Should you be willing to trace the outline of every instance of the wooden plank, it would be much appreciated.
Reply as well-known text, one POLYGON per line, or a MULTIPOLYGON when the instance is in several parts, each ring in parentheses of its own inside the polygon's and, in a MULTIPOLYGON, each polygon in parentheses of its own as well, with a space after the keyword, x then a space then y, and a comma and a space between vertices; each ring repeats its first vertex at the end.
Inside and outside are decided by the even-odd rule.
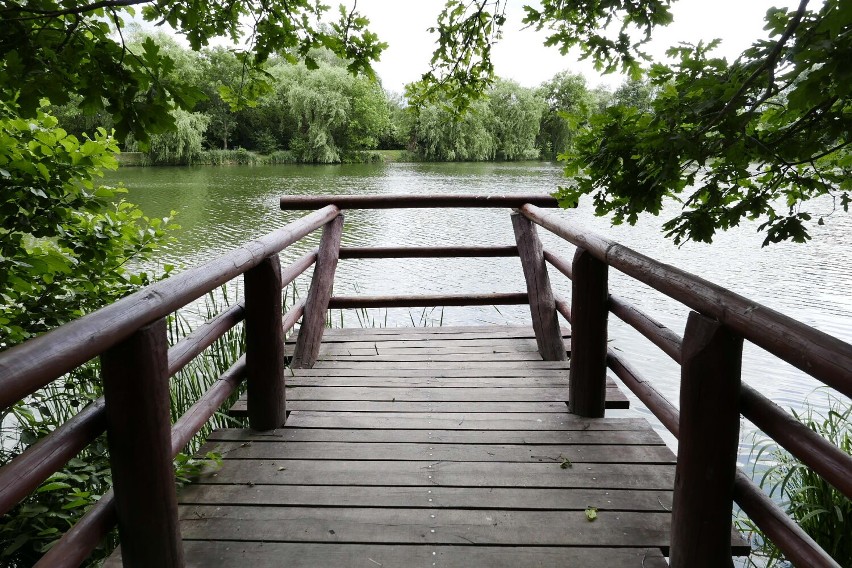
POLYGON ((302 324, 298 334, 291 365, 295 367, 310 367, 316 361, 326 323, 326 317, 333 289, 334 277, 339 255, 340 244, 344 220, 342 213, 324 226, 318 252, 317 259, 306 301, 302 324))
MULTIPOLYGON (((534 339, 534 331, 528 327, 511 327, 501 328, 497 326, 491 326, 492 331, 427 331, 414 332, 412 328, 368 328, 357 330, 348 330, 344 328, 329 329, 324 336, 324 342, 331 343, 345 343, 351 341, 418 341, 429 340, 433 341, 442 340, 510 339, 534 339), (395 332, 383 330, 400 330, 395 332)), ((561 328, 559 332, 563 338, 570 338, 570 328, 561 328)), ((445 329, 445 328, 424 328, 422 329, 435 330, 445 329)))
POLYGON ((476 347, 499 347, 514 349, 519 347, 532 348, 537 348, 535 338, 481 338, 461 339, 445 338, 437 339, 427 338, 412 340, 408 339, 391 341, 385 340, 365 340, 359 339, 350 341, 333 343, 324 342, 328 347, 353 349, 364 348, 372 349, 385 347, 398 349, 405 348, 425 348, 476 347))
POLYGON ((292 400, 330 400, 351 401, 358 400, 381 401, 437 402, 563 402, 567 393, 564 388, 425 388, 420 387, 398 388, 374 387, 295 387, 288 390, 292 400))
POLYGON ((493 353, 461 353, 409 354, 387 354, 377 355, 373 352, 364 354, 320 354, 318 361, 323 362, 339 361, 348 363, 357 361, 370 362, 428 362, 432 361, 439 362, 445 362, 456 361, 460 362, 477 361, 509 363, 517 361, 540 361, 540 357, 537 352, 493 353))
POLYGON ((372 387, 433 387, 456 388, 470 387, 515 388, 520 387, 563 388, 567 391, 569 382, 566 378, 552 377, 439 377, 385 377, 363 376, 359 377, 341 376, 334 377, 322 376, 297 376, 288 378, 286 385, 296 387, 312 386, 345 387, 349 386, 372 387))
MULTIPOLYGON (((496 546, 448 546, 312 543, 247 542, 213 541, 185 541, 187 568, 207 568, 214 566, 223 568, 251 566, 255 568, 315 568, 319 566, 333 566, 341 568, 392 567, 431 568, 436 565, 445 568, 516 568, 520 566, 546 567, 551 566, 605 566, 609 568, 667 568, 667 563, 658 549, 553 547, 511 548, 496 546)), ((107 561, 105 568, 121 568, 120 555, 116 555, 107 561)))
POLYGON ((209 443, 204 448, 228 459, 325 460, 374 460, 442 462, 507 462, 530 463, 538 462, 562 464, 565 459, 571 464, 592 463, 616 463, 675 464, 675 455, 665 446, 606 446, 575 445, 538 446, 497 444, 483 445, 468 444, 382 443, 311 442, 307 443, 278 442, 249 443, 235 441, 209 443))
POLYGON ((492 378, 506 377, 531 378, 559 378, 563 380, 568 380, 568 374, 565 369, 537 369, 531 370, 520 368, 507 368, 503 367, 483 369, 474 368, 470 369, 446 368, 433 368, 427 365, 396 369, 366 369, 359 367, 352 368, 292 369, 292 376, 296 378, 319 377, 370 377, 374 378, 389 377, 411 377, 454 378, 469 377, 492 378))
POLYGON ((527 288, 532 323, 539 352, 546 361, 561 361, 566 359, 566 350, 562 338, 552 290, 543 254, 543 248, 535 227, 530 221, 517 213, 512 213, 511 219, 527 288))
MULTIPOLYGON (((509 356, 520 353, 534 353, 540 361, 540 357, 534 345, 509 345, 505 346, 493 345, 467 346, 427 347, 380 347, 372 344, 368 346, 353 348, 345 346, 323 345, 319 357, 324 358, 330 355, 436 355, 463 354, 491 354, 497 356, 499 361, 500 355, 509 356)), ((292 348, 284 347, 287 353, 292 354, 292 348)), ((566 345, 566 351, 570 346, 566 345)))
POLYGON ((594 523, 589 522, 584 512, 493 510, 485 513, 475 510, 382 509, 362 508, 260 507, 185 505, 179 508, 186 539, 249 540, 303 542, 320 542, 444 544, 499 544, 505 546, 541 545, 588 546, 598 547, 615 546, 666 546, 668 542, 670 517, 669 513, 600 511, 594 523))
POLYGON ((441 413, 427 414, 332 412, 298 411, 290 413, 287 423, 288 427, 311 428, 418 429, 481 430, 553 430, 628 429, 645 427, 646 422, 641 419, 622 419, 611 421, 588 419, 568 414, 563 415, 553 414, 540 415, 533 413, 518 413, 510 415, 479 413, 441 413))
MULTIPOLYGON (((310 400, 291 400, 287 407, 291 411, 359 412, 407 412, 412 413, 435 412, 476 412, 497 413, 501 412, 514 413, 519 412, 564 413, 567 407, 565 402, 442 402, 438 403, 426 402, 390 401, 310 400)), ((243 416, 245 411, 245 402, 239 399, 228 412, 233 416, 243 416)))
POLYGON ((663 441, 658 434, 647 427, 630 430, 596 430, 506 431, 427 430, 369 430, 325 429, 300 429, 288 428, 264 432, 258 432, 247 429, 219 429, 212 432, 207 441, 232 440, 261 443, 271 441, 311 442, 316 441, 361 442, 401 442, 438 444, 447 443, 490 444, 575 444, 620 445, 638 444, 645 445, 663 445, 663 441))
POLYGON ((671 509, 672 491, 634 491, 607 489, 504 488, 462 487, 423 487, 276 485, 220 485, 202 484, 183 487, 178 496, 181 504, 211 504, 289 506, 426 508, 515 509, 584 510, 591 505, 605 511, 644 511, 667 512, 671 509))
POLYGON ((332 361, 318 361, 311 370, 329 369, 327 370, 348 369, 381 370, 408 369, 406 370, 422 369, 426 370, 439 369, 445 370, 452 369, 476 369, 485 371, 494 369, 513 370, 520 372, 526 372, 544 370, 560 370, 567 371, 569 367, 568 361, 445 361, 423 362, 401 362, 393 361, 389 362, 368 360, 356 362, 336 360, 332 361))
POLYGON ((410 326, 365 328, 357 327, 332 328, 327 331, 328 337, 359 335, 363 333, 373 334, 402 335, 432 334, 436 335, 464 333, 476 334, 484 338, 491 334, 510 333, 521 333, 528 337, 533 337, 531 326, 503 325, 490 325, 433 326, 413 327, 410 326))

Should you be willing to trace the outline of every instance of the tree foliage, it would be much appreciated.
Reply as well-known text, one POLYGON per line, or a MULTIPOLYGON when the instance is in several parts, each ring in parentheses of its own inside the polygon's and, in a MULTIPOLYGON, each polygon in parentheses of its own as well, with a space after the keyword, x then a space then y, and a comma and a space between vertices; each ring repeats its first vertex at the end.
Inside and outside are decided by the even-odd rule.
POLYGON ((346 60, 350 72, 372 74, 372 63, 385 47, 367 27, 368 21, 356 12, 341 7, 334 21, 327 18, 328 6, 309 0, 232 1, 212 0, 103 0, 96 2, 45 0, 1 0, 0 9, 0 98, 9 102, 16 96, 23 116, 34 116, 43 97, 55 104, 65 104, 73 96, 80 96, 85 111, 94 112, 104 109, 113 117, 119 139, 131 133, 139 140, 146 141, 148 135, 174 128, 171 111, 175 106, 189 111, 204 94, 190 82, 165 80, 176 64, 152 39, 144 41, 140 50, 128 49, 123 37, 124 18, 134 13, 134 6, 142 6, 141 15, 148 22, 168 24, 188 40, 193 50, 199 50, 215 37, 227 37, 236 43, 248 34, 251 46, 243 54, 246 65, 253 68, 262 64, 275 52, 286 53, 293 61, 304 60, 309 67, 317 66, 310 50, 325 48, 346 60), (247 21, 253 22, 248 30, 241 24, 247 21))
MULTIPOLYGON (((676 241, 691 240, 710 242, 717 230, 736 226, 745 219, 758 220, 766 234, 764 244, 786 240, 802 242, 810 238, 808 228, 814 217, 803 204, 825 194, 833 198, 835 207, 848 211, 852 182, 852 154, 848 151, 852 129, 852 5, 838 0, 827 0, 818 10, 810 11, 805 0, 795 10, 769 9, 766 18, 769 39, 757 41, 733 62, 711 56, 714 44, 683 45, 669 51, 677 59, 671 66, 656 62, 650 69, 650 83, 658 92, 647 108, 622 104, 610 107, 579 137, 578 148, 565 171, 576 179, 576 185, 559 191, 565 205, 574 205, 582 195, 591 194, 598 214, 612 214, 614 221, 635 223, 643 212, 659 213, 667 199, 680 200, 684 210, 664 224, 665 233, 676 241)), ((816 221, 824 223, 824 213, 816 221)))

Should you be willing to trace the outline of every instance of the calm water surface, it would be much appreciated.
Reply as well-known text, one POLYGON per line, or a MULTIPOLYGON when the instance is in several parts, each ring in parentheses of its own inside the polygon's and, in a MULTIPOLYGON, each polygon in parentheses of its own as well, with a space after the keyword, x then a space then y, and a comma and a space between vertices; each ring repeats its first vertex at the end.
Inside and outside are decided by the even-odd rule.
MULTIPOLYGON (((127 199, 140 205, 149 216, 164 216, 176 209, 181 230, 176 241, 161 252, 160 261, 181 267, 195 265, 296 219, 304 213, 279 211, 278 198, 284 194, 451 193, 551 193, 564 179, 559 165, 539 162, 503 164, 413 164, 310 166, 157 168, 125 168, 107 178, 110 183, 121 181, 130 189, 127 199)), ((587 205, 560 213, 569 221, 603 234, 652 257, 691 272, 852 343, 852 243, 852 216, 838 213, 829 218, 825 226, 813 228, 813 240, 806 245, 784 244, 763 248, 754 224, 720 235, 712 245, 690 243, 679 248, 661 236, 660 228, 666 216, 645 218, 639 226, 611 226, 607 220, 595 217, 587 205)), ((516 258, 496 259, 445 259, 349 260, 339 262, 335 288, 337 294, 405 294, 506 292, 525 291, 520 265, 516 258)), ((511 245, 514 241, 508 210, 405 210, 347 211, 343 245, 376 246, 511 245)), ((825 405, 825 393, 813 392, 820 384, 748 343, 745 348, 743 378, 785 408, 800 409, 808 396, 818 406, 825 405)), ((376 325, 465 325, 529 323, 529 312, 525 306, 371 311, 370 317, 376 325)), ((629 327, 613 317, 609 319, 612 347, 621 351, 668 398, 678 404, 679 367, 629 327)), ((610 288, 682 335, 688 310, 670 299, 612 270, 610 288)), ((546 246, 571 259, 574 247, 540 229, 539 233, 546 246)), ((317 233, 283 253, 282 262, 295 258, 319 242, 317 233)), ((671 445, 675 441, 635 398, 632 412, 649 417, 671 445)), ((571 283, 553 270, 550 275, 557 292, 568 297, 571 283)), ((359 325, 358 315, 350 311, 343 316, 346 325, 359 325)), ((745 423, 743 453, 751 444, 751 428, 745 423)), ((831 202, 818 204, 827 212, 831 202)))

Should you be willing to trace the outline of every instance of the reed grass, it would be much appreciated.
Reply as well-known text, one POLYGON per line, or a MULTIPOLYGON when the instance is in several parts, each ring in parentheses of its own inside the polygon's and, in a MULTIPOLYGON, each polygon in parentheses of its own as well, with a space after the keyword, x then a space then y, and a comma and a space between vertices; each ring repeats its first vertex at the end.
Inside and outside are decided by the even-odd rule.
MULTIPOLYGON (((771 441, 755 442, 752 454, 761 487, 782 506, 795 522, 844 568, 852 568, 852 501, 791 454, 771 441)), ((795 418, 846 453, 852 456, 852 405, 849 400, 827 394, 826 404, 822 405, 827 411, 819 411, 808 400, 802 412, 792 411, 795 418)), ((740 514, 736 526, 750 538, 753 550, 748 566, 773 568, 792 566, 775 544, 749 519, 740 514)))

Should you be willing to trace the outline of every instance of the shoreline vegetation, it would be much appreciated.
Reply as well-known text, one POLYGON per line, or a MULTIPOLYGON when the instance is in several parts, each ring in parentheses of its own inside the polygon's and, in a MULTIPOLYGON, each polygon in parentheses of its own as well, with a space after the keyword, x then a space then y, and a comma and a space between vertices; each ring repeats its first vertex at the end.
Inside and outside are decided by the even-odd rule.
MULTIPOLYGON (((153 160, 144 152, 133 152, 129 151, 116 154, 119 167, 152 167, 175 166, 229 166, 246 165, 250 166, 292 164, 328 165, 315 162, 301 162, 289 151, 277 151, 266 154, 240 148, 227 150, 203 150, 191 163, 160 163, 153 160)), ((353 153, 342 157, 338 164, 367 163, 407 163, 439 160, 425 160, 406 150, 367 150, 353 153)))

